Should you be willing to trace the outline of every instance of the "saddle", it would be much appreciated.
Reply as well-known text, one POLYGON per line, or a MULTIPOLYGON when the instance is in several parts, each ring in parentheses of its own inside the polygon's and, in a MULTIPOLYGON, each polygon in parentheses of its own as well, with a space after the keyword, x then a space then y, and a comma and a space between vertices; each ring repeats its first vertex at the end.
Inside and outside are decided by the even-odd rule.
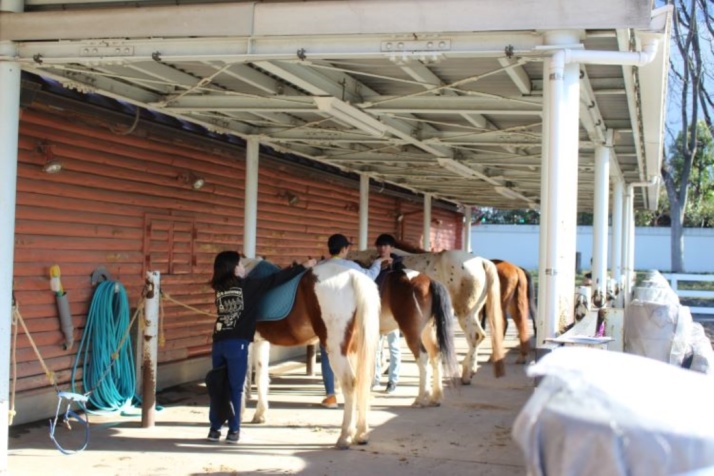
MULTIPOLYGON (((258 304, 258 321, 276 321, 285 318, 289 313, 293 307, 298 285, 304 273, 301 274, 282 284, 273 288, 266 293, 258 304)), ((267 261, 260 261, 248 275, 253 278, 261 278, 274 274, 280 270, 279 267, 267 261)))

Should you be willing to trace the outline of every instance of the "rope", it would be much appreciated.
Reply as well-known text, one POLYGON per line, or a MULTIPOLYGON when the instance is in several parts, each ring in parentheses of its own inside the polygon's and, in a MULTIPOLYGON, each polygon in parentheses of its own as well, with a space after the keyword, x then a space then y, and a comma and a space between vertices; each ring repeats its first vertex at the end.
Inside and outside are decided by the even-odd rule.
POLYGON ((204 315, 209 316, 215 319, 217 317, 216 314, 208 312, 202 310, 187 304, 181 302, 177 300, 172 297, 166 292, 162 291, 161 295, 168 300, 187 309, 191 310, 197 313, 204 315))
POLYGON ((74 393, 76 369, 82 360, 82 383, 84 389, 92 389, 87 392, 89 402, 98 412, 86 410, 90 413, 115 413, 129 407, 134 394, 136 381, 131 342, 127 341, 133 321, 143 309, 143 300, 139 305, 132 320, 129 320, 129 306, 125 288, 119 282, 103 281, 98 285, 93 297, 72 373, 71 381, 74 393))
POLYGON ((20 319, 18 306, 13 297, 12 314, 12 324, 13 330, 11 348, 12 348, 11 359, 11 366, 13 378, 11 386, 10 403, 8 423, 9 427, 13 424, 14 416, 16 415, 15 406, 15 400, 17 380, 17 365, 16 352, 17 346, 18 320, 20 319))
POLYGON ((27 336, 30 343, 49 381, 53 386, 56 392, 60 392, 56 381, 55 374, 49 368, 42 357, 37 346, 28 329, 19 311, 17 304, 13 307, 13 315, 21 325, 24 331, 27 336))

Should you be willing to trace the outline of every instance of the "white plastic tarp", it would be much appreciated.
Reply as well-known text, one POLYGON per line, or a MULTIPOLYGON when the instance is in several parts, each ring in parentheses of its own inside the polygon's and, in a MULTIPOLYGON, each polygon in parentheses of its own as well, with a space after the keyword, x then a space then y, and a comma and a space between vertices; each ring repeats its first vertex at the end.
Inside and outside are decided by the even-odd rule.
POLYGON ((614 352, 575 347, 562 347, 555 350, 527 369, 531 377, 544 377, 514 423, 512 435, 524 453, 529 475, 556 475, 560 476, 601 475, 661 476, 693 473, 714 475, 714 378, 643 357, 614 352))

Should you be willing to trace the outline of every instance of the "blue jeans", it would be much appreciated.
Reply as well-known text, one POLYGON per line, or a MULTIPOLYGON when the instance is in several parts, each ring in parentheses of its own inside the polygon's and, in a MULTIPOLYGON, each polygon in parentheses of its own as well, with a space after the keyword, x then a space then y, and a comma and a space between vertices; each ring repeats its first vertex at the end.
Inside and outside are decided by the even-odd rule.
POLYGON ((375 364, 375 373, 373 385, 377 385, 379 382, 381 374, 381 356, 385 335, 387 339, 390 357, 389 362, 388 381, 397 384, 399 380, 400 366, 401 362, 400 337, 400 333, 399 329, 397 329, 384 335, 380 336, 375 364))
MULTIPOLYGON (((213 368, 226 364, 234 414, 229 420, 228 424, 229 428, 229 432, 236 432, 240 430, 240 425, 241 403, 244 384, 247 371, 249 341, 241 339, 228 339, 212 343, 212 362, 213 368)), ((212 430, 220 430, 223 422, 219 421, 216 409, 211 405, 209 409, 209 419, 212 430)))
POLYGON ((329 361, 328 355, 324 347, 320 344, 321 360, 321 368, 323 381, 325 389, 326 395, 335 395, 334 374, 331 368, 329 361))

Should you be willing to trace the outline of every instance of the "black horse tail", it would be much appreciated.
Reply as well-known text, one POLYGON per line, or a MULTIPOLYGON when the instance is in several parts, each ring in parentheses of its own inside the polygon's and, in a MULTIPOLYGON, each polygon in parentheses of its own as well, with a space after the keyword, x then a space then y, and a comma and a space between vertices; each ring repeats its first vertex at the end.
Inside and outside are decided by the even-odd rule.
POLYGON ((451 299, 448 291, 444 285, 437 281, 431 279, 430 286, 430 292, 432 296, 432 314, 435 318, 437 342, 442 360, 442 364, 445 376, 454 381, 459 377, 459 367, 455 349, 453 324, 455 319, 453 312, 451 299))

